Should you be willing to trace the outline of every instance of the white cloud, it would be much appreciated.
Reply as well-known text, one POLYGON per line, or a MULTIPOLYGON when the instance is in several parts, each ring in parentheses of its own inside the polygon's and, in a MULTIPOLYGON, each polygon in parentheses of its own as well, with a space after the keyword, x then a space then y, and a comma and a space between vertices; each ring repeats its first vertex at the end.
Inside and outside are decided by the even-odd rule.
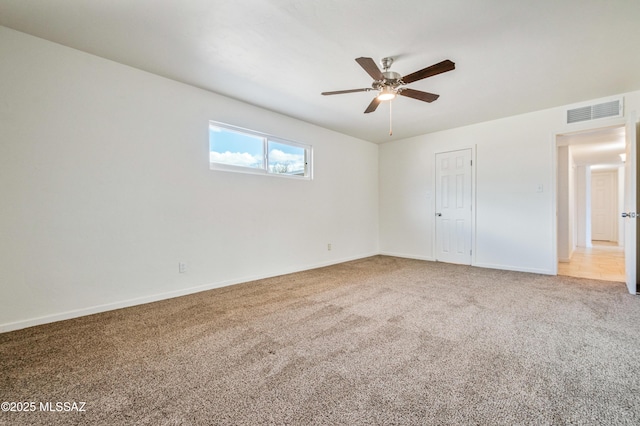
POLYGON ((280 150, 276 149, 272 149, 269 153, 269 161, 271 165, 278 164, 285 164, 289 166, 288 171, 297 171, 304 170, 304 155, 300 154, 296 154, 286 153, 280 150))
POLYGON ((253 156, 248 153, 233 152, 227 151, 223 153, 211 151, 210 154, 210 162, 220 163, 233 165, 249 167, 260 167, 262 160, 260 155, 253 156))
MULTIPOLYGON (((262 168, 262 155, 252 155, 246 152, 233 152, 227 151, 223 153, 221 152, 210 151, 210 162, 217 163, 256 168, 262 168)), ((275 172, 279 166, 286 166, 287 173, 295 173, 305 170, 304 154, 296 154, 286 153, 281 150, 273 149, 269 153, 269 171, 275 172)))
POLYGON ((276 149, 272 149, 269 153, 269 157, 272 162, 298 162, 303 161, 303 155, 286 153, 280 150, 276 149))

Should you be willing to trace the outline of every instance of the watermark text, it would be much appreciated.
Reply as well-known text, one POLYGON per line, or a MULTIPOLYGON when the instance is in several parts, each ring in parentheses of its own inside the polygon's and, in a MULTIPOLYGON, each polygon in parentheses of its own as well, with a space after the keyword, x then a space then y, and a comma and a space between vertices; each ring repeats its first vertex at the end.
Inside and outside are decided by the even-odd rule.
POLYGON ((0 403, 0 408, 2 412, 86 412, 86 402, 70 401, 49 401, 45 402, 37 401, 6 401, 0 403))

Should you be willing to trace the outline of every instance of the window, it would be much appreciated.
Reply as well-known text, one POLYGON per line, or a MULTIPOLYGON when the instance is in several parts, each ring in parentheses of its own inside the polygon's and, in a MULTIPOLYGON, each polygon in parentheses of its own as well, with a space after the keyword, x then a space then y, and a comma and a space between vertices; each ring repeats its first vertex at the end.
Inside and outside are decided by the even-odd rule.
POLYGON ((252 131, 239 128, 216 122, 210 122, 209 128, 210 162, 210 169, 244 172, 249 173, 260 173, 293 177, 307 179, 311 179, 311 146, 289 141, 252 131))

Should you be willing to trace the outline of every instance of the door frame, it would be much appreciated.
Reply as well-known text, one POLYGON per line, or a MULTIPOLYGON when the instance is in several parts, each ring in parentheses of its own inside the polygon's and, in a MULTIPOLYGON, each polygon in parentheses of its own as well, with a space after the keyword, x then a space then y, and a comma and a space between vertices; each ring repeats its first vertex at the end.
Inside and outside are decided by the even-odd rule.
POLYGON ((475 266, 477 253, 476 246, 476 229, 477 207, 476 194, 477 162, 477 143, 476 145, 455 147, 450 149, 443 149, 434 151, 432 157, 433 173, 432 178, 434 183, 432 192, 434 195, 430 214, 432 222, 432 251, 434 261, 437 257, 436 252, 437 248, 436 231, 436 214, 437 180, 437 165, 436 158, 438 154, 465 150, 470 149, 472 162, 471 169, 471 202, 472 210, 470 226, 471 226, 471 266, 475 266))
POLYGON ((638 131, 640 126, 637 111, 632 111, 627 117, 625 140, 625 151, 627 158, 626 163, 631 163, 633 167, 625 169, 624 207, 625 212, 632 211, 631 218, 625 217, 624 231, 625 239, 624 245, 626 286, 630 294, 638 295, 638 268, 640 252, 638 248, 638 218, 638 192, 640 188, 638 184, 638 156, 640 152, 638 148, 638 142, 639 138, 638 131), (629 266, 633 262, 633 269, 629 266), (628 171, 632 169, 635 173, 628 171), (632 201, 629 206, 630 197, 632 201))
POLYGON ((613 128, 625 127, 627 123, 626 114, 625 117, 610 119, 603 119, 597 123, 590 122, 567 125, 561 129, 553 132, 550 137, 551 141, 551 151, 553 165, 552 170, 552 183, 551 187, 552 195, 552 207, 551 211, 552 217, 552 246, 550 252, 552 255, 552 266, 551 271, 553 275, 558 275, 558 186, 558 137, 568 135, 613 128))

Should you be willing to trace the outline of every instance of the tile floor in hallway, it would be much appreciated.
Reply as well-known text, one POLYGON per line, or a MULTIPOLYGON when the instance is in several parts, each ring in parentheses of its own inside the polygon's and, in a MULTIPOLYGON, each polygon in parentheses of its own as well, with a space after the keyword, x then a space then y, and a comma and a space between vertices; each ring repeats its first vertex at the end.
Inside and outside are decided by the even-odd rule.
POLYGON ((589 248, 577 247, 569 263, 558 263, 558 275, 563 275, 612 281, 625 282, 624 255, 624 249, 613 242, 593 241, 593 247, 589 248))

